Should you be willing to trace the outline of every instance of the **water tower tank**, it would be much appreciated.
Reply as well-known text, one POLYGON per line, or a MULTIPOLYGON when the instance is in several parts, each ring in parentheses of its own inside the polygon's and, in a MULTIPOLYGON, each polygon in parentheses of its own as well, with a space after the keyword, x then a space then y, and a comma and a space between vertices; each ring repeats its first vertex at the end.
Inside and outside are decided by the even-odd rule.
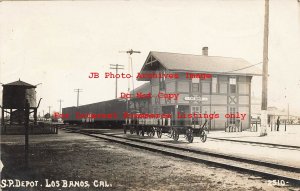
POLYGON ((3 108, 6 109, 13 109, 24 108, 25 104, 25 100, 28 99, 30 107, 35 108, 37 104, 36 103, 36 92, 35 90, 36 86, 27 83, 22 81, 19 79, 20 80, 11 83, 5 84, 3 86, 3 108))

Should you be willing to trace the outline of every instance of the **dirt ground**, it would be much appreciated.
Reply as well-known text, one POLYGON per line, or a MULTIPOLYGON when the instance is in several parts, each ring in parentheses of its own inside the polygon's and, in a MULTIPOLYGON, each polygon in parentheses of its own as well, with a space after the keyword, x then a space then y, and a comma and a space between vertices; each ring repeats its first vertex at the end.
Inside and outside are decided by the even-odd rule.
POLYGON ((267 180, 252 176, 188 161, 171 157, 118 144, 78 134, 65 132, 60 130, 58 135, 34 135, 30 136, 29 168, 24 167, 24 136, 8 135, 2 136, 1 141, 1 159, 4 165, 2 172, 2 180, 14 179, 23 180, 38 181, 37 186, 24 188, 3 188, 2 190, 88 190, 134 190, 138 191, 143 190, 204 190, 219 191, 229 190, 298 190, 297 188, 281 187, 276 187, 269 185, 267 180), (52 184, 53 187, 46 187, 52 184), (78 185, 81 180, 82 185, 78 185), (71 181, 77 181, 77 184, 71 181))

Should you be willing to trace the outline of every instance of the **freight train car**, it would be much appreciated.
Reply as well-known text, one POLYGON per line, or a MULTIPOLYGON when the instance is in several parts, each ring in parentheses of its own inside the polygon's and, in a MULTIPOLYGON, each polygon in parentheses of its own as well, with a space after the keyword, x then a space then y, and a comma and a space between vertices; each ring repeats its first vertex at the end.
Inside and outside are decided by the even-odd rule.
POLYGON ((68 117, 64 119, 64 123, 75 124, 89 124, 94 127, 111 127, 109 128, 117 127, 121 127, 124 123, 125 121, 123 117, 123 113, 126 112, 127 105, 125 100, 119 99, 113 99, 115 100, 110 100, 91 104, 83 105, 82 105, 78 107, 71 107, 63 108, 62 111, 63 115, 68 116, 68 117))

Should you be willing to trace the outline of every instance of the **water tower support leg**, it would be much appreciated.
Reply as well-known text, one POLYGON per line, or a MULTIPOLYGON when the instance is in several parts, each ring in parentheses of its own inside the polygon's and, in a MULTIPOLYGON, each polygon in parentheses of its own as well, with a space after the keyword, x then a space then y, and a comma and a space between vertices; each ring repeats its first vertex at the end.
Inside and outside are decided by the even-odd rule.
POLYGON ((37 125, 37 109, 34 109, 34 125, 37 125))
POLYGON ((1 117, 2 115, 1 122, 1 132, 5 131, 4 130, 4 124, 5 126, 4 121, 4 108, 1 108, 2 112, 2 113, 1 117))

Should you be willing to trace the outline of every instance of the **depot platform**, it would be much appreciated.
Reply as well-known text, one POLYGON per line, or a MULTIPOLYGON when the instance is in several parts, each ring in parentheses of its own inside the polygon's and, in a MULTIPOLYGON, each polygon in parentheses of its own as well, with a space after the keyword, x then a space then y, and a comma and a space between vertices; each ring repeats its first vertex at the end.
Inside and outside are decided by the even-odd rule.
POLYGON ((267 136, 261 137, 259 136, 259 132, 251 132, 247 131, 239 132, 210 131, 206 142, 204 143, 200 141, 199 137, 195 137, 193 143, 188 143, 182 134, 177 142, 170 138, 167 134, 163 134, 162 138, 144 136, 144 137, 133 134, 124 134, 123 129, 89 129, 81 128, 80 131, 84 132, 101 133, 141 139, 146 139, 147 141, 160 142, 168 144, 173 144, 177 146, 194 149, 229 155, 247 159, 251 159, 269 162, 300 168, 300 142, 299 138, 300 132, 299 133, 300 126, 288 127, 287 131, 282 130, 280 131, 270 131, 267 136))

